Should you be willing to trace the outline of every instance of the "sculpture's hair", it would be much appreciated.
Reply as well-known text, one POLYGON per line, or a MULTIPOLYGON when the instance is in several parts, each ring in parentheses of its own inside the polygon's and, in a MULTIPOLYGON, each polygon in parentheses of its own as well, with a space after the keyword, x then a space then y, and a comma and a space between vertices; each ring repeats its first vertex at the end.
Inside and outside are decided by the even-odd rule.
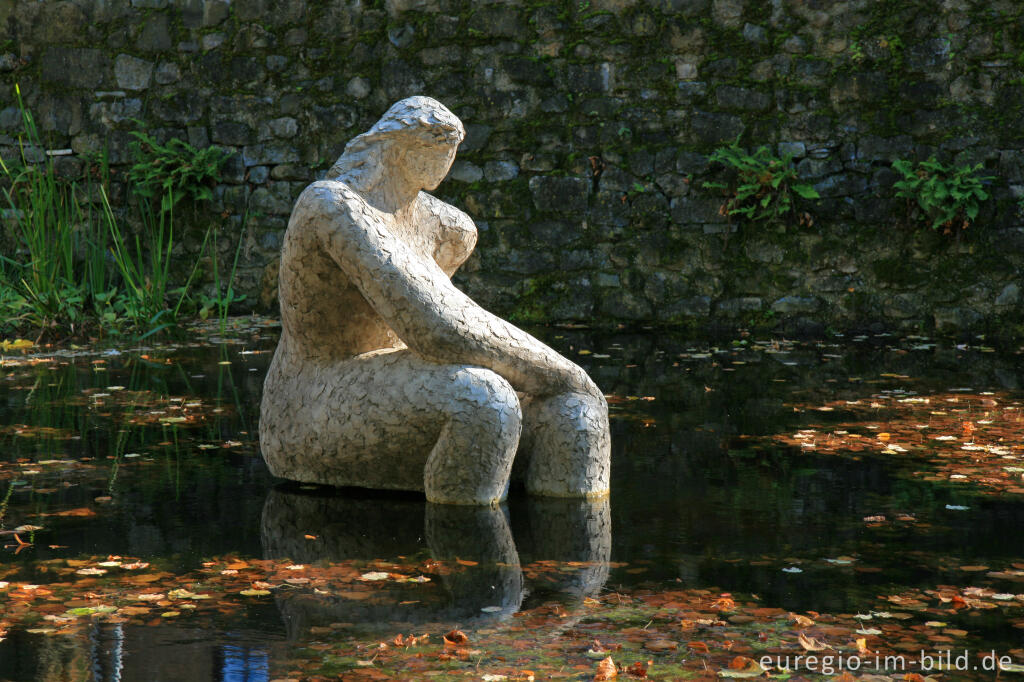
POLYGON ((348 142, 343 152, 327 173, 329 177, 336 177, 340 175, 358 171, 371 156, 376 156, 370 153, 377 145, 408 136, 424 144, 457 145, 465 138, 465 131, 460 119, 438 101, 426 96, 414 96, 395 102, 368 131, 357 136, 348 142))

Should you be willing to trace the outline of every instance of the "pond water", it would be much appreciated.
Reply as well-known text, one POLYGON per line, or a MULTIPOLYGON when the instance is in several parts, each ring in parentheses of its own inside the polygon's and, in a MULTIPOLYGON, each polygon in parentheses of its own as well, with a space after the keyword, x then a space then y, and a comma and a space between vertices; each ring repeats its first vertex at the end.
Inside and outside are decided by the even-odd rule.
POLYGON ((970 632, 966 646, 1008 653, 1022 648, 1024 553, 1024 439, 1024 364, 1020 353, 880 335, 813 344, 740 337, 715 345, 666 334, 601 334, 579 329, 534 329, 555 348, 580 362, 610 397, 613 435, 612 495, 609 503, 588 504, 530 498, 515 490, 501 510, 471 510, 428 505, 420 495, 303 487, 274 481, 260 459, 256 434, 260 389, 278 335, 273 325, 237 326, 230 339, 211 336, 178 345, 6 355, 0 373, 0 680, 267 680, 284 675, 297 648, 326 641, 416 630, 484 629, 549 601, 566 604, 617 591, 695 588, 756 595, 764 605, 795 612, 877 614, 880 597, 977 585, 994 608, 963 610, 943 619, 970 632), (308 586, 372 582, 376 570, 388 584, 370 593, 308 586), (945 469, 934 453, 953 443, 961 468, 945 469))

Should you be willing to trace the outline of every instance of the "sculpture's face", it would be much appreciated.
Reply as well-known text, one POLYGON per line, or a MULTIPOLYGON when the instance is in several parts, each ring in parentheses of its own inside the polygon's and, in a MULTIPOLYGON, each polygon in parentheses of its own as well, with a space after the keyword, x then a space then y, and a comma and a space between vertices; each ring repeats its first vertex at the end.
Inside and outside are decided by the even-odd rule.
POLYGON ((407 175, 411 178, 415 178, 418 184, 424 189, 430 191, 435 190, 447 175, 455 158, 456 150, 456 145, 445 143, 437 144, 418 144, 405 149, 403 162, 407 175))

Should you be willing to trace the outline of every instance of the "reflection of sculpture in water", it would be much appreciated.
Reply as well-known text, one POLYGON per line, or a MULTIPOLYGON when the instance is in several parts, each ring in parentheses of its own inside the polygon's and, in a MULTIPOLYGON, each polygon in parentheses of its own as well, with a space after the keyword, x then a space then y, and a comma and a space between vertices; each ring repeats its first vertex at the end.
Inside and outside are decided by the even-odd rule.
POLYGON ((371 596, 360 594, 355 599, 348 584, 326 585, 318 592, 277 592, 277 600, 291 638, 299 637, 311 627, 341 622, 356 623, 364 629, 393 629, 400 623, 458 622, 464 625, 503 619, 518 611, 528 591, 540 588, 557 594, 570 605, 598 592, 607 578, 611 544, 610 507, 608 500, 543 500, 535 515, 532 509, 522 550, 534 559, 574 562, 571 570, 544 576, 543 584, 527 585, 521 570, 519 555, 503 505, 470 510, 412 500, 362 499, 277 489, 271 491, 264 506, 261 533, 265 557, 307 564, 394 556, 417 557, 426 549, 430 557, 447 565, 431 583, 375 583, 371 596))
POLYGON ((608 491, 610 454, 606 401, 584 371, 530 335, 484 310, 451 284, 450 277, 468 257, 476 241, 476 229, 468 215, 419 190, 434 190, 447 174, 464 133, 460 120, 438 102, 427 97, 412 97, 395 103, 369 131, 351 140, 325 180, 311 184, 298 198, 283 241, 279 286, 283 332, 266 380, 261 409, 260 444, 271 471, 279 477, 322 484, 425 491, 429 502, 491 505, 505 496, 514 458, 530 493, 566 497, 600 497, 608 491))

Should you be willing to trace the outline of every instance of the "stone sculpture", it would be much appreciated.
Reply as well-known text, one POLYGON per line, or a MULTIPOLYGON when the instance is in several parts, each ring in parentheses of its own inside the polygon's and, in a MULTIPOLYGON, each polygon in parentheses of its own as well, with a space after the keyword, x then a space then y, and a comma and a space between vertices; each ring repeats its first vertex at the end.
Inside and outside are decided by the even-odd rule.
POLYGON ((310 483, 424 491, 429 502, 492 505, 505 497, 514 460, 530 494, 567 497, 600 497, 608 492, 610 447, 606 399, 583 370, 532 336, 483 309, 451 283, 450 277, 468 257, 476 243, 476 227, 467 215, 421 190, 433 191, 447 175, 465 131, 459 119, 435 99, 419 96, 397 101, 371 129, 351 140, 324 180, 308 185, 296 202, 283 243, 278 283, 283 331, 264 385, 259 438, 264 457, 275 476, 310 483))

